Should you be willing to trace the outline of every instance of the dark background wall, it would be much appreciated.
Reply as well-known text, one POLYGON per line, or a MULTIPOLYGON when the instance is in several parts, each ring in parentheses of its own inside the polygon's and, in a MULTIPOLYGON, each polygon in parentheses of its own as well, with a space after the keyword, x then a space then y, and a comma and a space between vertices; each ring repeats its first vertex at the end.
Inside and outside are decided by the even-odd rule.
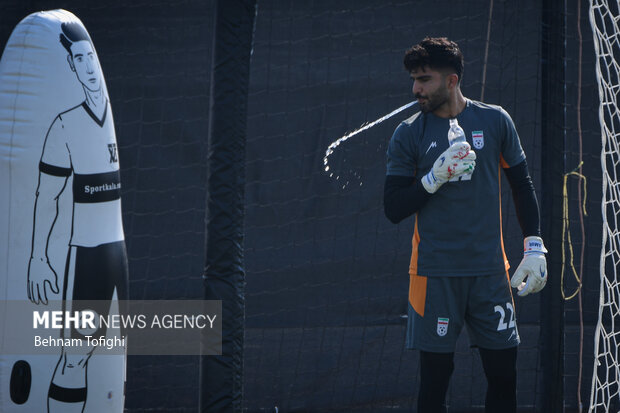
MULTIPOLYGON (((494 1, 487 64, 484 60, 490 1, 259 1, 251 75, 248 118, 245 255, 247 274, 245 358, 245 406, 248 412, 278 411, 412 411, 417 383, 417 352, 404 351, 409 257, 411 247, 412 219, 394 226, 383 217, 382 200, 386 145, 397 123, 415 112, 408 110, 346 142, 330 158, 330 175, 322 169, 326 146, 342 135, 411 101, 411 83, 401 64, 404 51, 427 35, 446 35, 459 43, 466 57, 463 90, 468 97, 503 106, 513 116, 541 199, 542 126, 541 111, 541 7, 538 1, 494 1)), ((122 170, 124 222, 130 261, 131 299, 201 298, 204 255, 204 209, 206 194, 206 153, 213 19, 213 1, 107 1, 94 5, 72 0, 42 1, 3 1, 0 16, 0 47, 4 45, 13 27, 30 12, 61 7, 76 13, 90 32, 106 77, 116 124, 122 170)), ((592 39, 585 2, 582 9, 583 57, 582 113, 584 158, 589 190, 583 301, 586 331, 582 392, 588 401, 592 365, 592 328, 597 316, 600 233, 600 142, 592 39)), ((134 357, 129 359, 127 411, 197 411, 198 359, 191 357, 134 357)), ((516 301, 522 344, 519 357, 519 404, 540 410, 543 350, 540 346, 540 294, 516 301)), ((455 374, 449 397, 452 412, 484 404, 484 381, 477 352, 469 348, 466 333, 459 342, 455 374)), ((576 103, 578 64, 576 3, 567 10, 567 55, 566 88, 566 152, 561 154, 569 171, 577 165, 576 103)), ((565 395, 568 408, 576 406, 579 330, 579 313, 576 299, 565 304, 565 395)), ((504 232, 507 251, 514 271, 521 257, 522 240, 507 184, 503 182, 504 232)), ((578 252, 582 242, 576 214, 576 185, 569 186, 574 248, 578 252)), ((561 245, 551 245, 552 254, 559 254, 561 245)), ((576 286, 567 280, 566 291, 576 286)))

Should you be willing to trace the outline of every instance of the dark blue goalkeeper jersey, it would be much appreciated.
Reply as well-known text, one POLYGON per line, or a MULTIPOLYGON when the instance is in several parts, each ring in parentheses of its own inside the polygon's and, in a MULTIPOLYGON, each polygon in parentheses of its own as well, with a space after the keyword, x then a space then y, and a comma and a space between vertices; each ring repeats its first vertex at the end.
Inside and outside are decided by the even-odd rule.
MULTIPOLYGON (((508 168, 521 163, 525 158, 514 124, 507 112, 498 106, 467 100, 466 108, 456 117, 477 157, 474 174, 459 177, 457 181, 446 182, 416 214, 410 268, 410 275, 433 276, 476 276, 497 274, 507 271, 509 266, 504 250, 502 235, 501 194, 501 167, 508 168)), ((400 124, 392 136, 387 153, 387 174, 420 178, 430 171, 435 161, 448 147, 449 120, 435 116, 431 113, 424 114, 420 112, 400 124)))

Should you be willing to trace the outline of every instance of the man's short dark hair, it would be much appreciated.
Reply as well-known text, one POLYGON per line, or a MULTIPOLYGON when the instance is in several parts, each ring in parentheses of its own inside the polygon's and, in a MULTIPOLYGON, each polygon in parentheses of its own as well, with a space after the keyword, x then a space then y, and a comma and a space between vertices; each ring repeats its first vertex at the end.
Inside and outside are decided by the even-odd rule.
POLYGON ((407 50, 404 57, 404 65, 407 71, 409 72, 427 67, 435 70, 448 69, 455 72, 461 82, 464 65, 464 57, 457 44, 444 37, 435 38, 427 37, 416 45, 407 50))
POLYGON ((90 42, 91 40, 87 32, 84 27, 80 24, 75 22, 70 22, 68 23, 62 23, 61 28, 63 33, 60 34, 60 42, 65 48, 72 57, 73 55, 71 49, 72 44, 76 42, 85 40, 90 42))

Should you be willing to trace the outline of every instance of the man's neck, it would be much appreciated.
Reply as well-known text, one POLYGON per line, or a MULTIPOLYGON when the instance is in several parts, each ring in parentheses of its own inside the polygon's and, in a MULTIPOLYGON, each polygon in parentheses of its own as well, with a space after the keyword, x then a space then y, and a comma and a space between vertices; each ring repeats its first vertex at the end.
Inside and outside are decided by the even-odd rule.
POLYGON ((94 92, 84 88, 85 93, 86 97, 85 101, 88 106, 94 114, 95 114, 100 118, 103 114, 106 108, 107 100, 102 90, 102 89, 94 92))
POLYGON ((434 115, 441 118, 455 118, 459 114, 465 109, 467 100, 466 99, 458 88, 453 95, 442 105, 433 112, 434 115))

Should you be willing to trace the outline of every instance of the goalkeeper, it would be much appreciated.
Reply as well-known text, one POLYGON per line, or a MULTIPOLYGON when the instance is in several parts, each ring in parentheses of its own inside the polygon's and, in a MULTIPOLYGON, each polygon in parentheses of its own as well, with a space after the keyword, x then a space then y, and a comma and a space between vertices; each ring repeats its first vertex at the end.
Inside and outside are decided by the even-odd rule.
POLYGON ((540 233, 538 204, 518 135, 510 117, 502 108, 464 98, 460 88, 463 71, 463 56, 457 44, 445 38, 426 38, 405 53, 404 64, 413 81, 413 92, 422 111, 397 126, 389 144, 384 199, 385 215, 395 224, 415 213, 415 222, 409 271, 410 277, 407 336, 407 347, 420 350, 420 383, 417 413, 437 413, 446 411, 445 398, 450 378, 454 369, 453 358, 456 342, 462 327, 467 326, 472 345, 478 346, 487 382, 486 413, 516 413, 516 364, 519 339, 511 287, 517 288, 520 297, 540 291, 546 283, 545 249, 540 233), (525 249, 523 260, 509 281, 509 267, 503 247, 501 215, 500 167, 504 172, 512 190, 517 216, 523 232, 525 249), (463 130, 467 141, 449 146, 447 135, 451 118, 456 118, 463 130))

